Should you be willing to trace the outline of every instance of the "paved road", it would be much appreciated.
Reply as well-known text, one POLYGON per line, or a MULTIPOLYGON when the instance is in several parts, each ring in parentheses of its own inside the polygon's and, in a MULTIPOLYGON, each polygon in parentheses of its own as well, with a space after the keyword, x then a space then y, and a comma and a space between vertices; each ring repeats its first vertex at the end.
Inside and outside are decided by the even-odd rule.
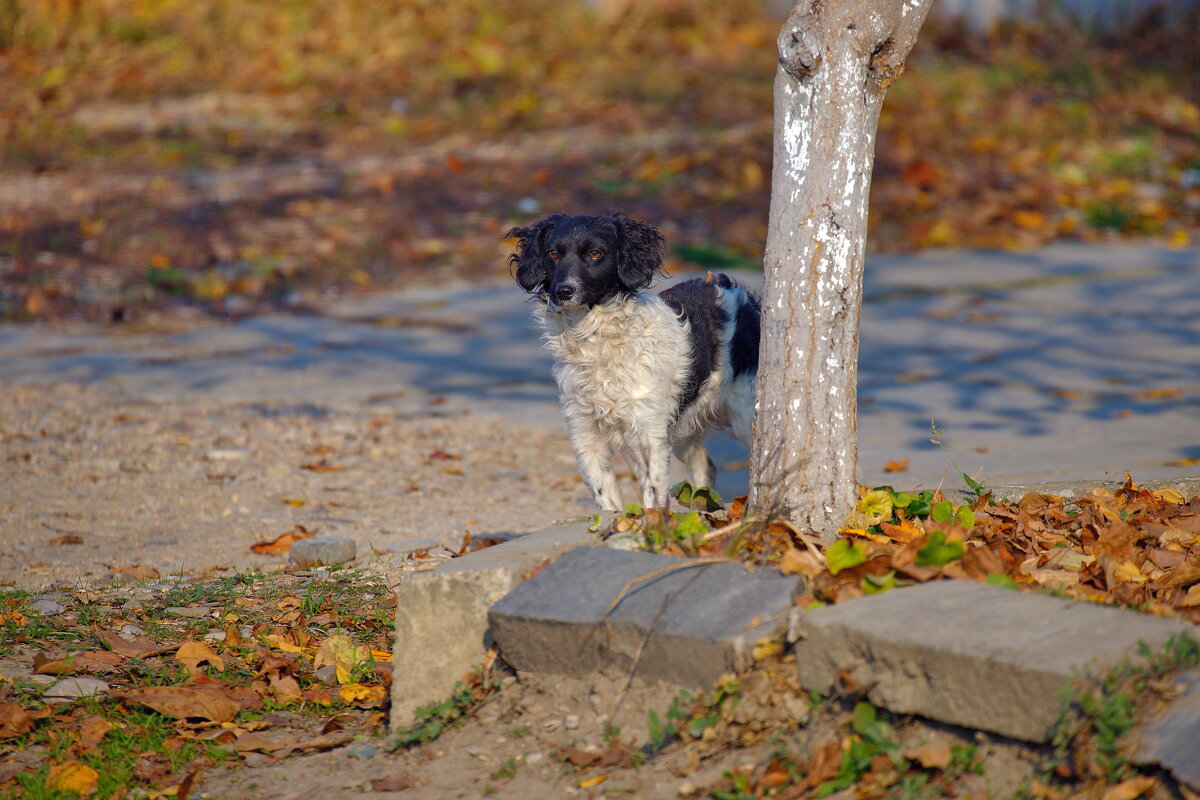
MULTIPOLYGON (((994 484, 1117 477, 1127 470, 1142 479, 1195 475, 1200 465, 1200 250, 1167 250, 1144 246, 1059 245, 1033 252, 948 252, 876 257, 868 263, 860 361, 860 453, 865 482, 935 486, 952 467, 947 455, 929 443, 930 420, 944 430, 944 445, 961 468, 994 484), (884 475, 885 461, 909 459, 905 473, 884 475)), ((375 296, 337 303, 322 317, 270 315, 227 324, 205 322, 184 333, 156 334, 81 325, 0 327, 0 382, 112 382, 136 397, 166 401, 184 395, 272 405, 389 406, 404 414, 453 413, 462 408, 560 427, 550 369, 521 293, 509 283, 375 296)), ((745 452, 727 435, 714 441, 717 464, 744 464, 745 452)), ((745 489, 745 468, 728 470, 717 486, 727 492, 745 489)))

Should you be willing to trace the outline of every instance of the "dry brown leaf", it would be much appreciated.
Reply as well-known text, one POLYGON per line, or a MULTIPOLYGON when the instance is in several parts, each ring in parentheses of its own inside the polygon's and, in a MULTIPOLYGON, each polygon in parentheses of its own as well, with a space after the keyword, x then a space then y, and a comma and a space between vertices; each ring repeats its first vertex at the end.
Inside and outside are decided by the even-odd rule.
POLYGON ((254 751, 260 751, 266 753, 271 753, 293 745, 294 742, 279 741, 264 734, 252 732, 246 732, 238 736, 234 743, 234 747, 238 752, 243 753, 254 751))
POLYGON ((33 729, 35 722, 32 716, 19 704, 8 702, 0 702, 0 740, 17 737, 33 729))
POLYGON ((298 682, 292 676, 277 676, 269 678, 269 684, 271 693, 277 703, 284 704, 302 699, 302 694, 298 682))
POLYGON ((1194 561, 1185 561, 1168 572, 1166 576, 1160 583, 1166 587, 1187 587, 1200 582, 1200 562, 1194 561))
POLYGON ((946 769, 950 764, 952 756, 949 744, 944 741, 936 741, 904 752, 905 757, 915 760, 924 768, 946 769))
POLYGON ((125 657, 117 653, 109 651, 89 651, 62 659, 47 661, 36 666, 35 674, 60 675, 86 673, 105 673, 113 671, 122 665, 126 661, 125 657))
POLYGON ((164 650, 158 644, 146 637, 140 635, 136 636, 132 642, 127 640, 115 632, 101 629, 97 627, 92 629, 102 643, 118 654, 130 658, 143 658, 164 650))
POLYGON ((896 460, 890 460, 885 463, 883 470, 886 473, 895 473, 902 472, 908 469, 910 463, 909 459, 900 459, 896 460))
POLYGON ((96 748, 107 733, 115 727, 114 725, 99 715, 93 715, 83 720, 80 726, 78 741, 75 746, 82 752, 87 752, 96 748))
POLYGON ((133 565, 124 567, 115 567, 109 566, 110 571, 115 575, 123 575, 134 581, 147 580, 161 577, 158 571, 144 565, 133 565))
POLYGON ((176 660, 185 666, 193 675, 198 673, 200 664, 207 663, 219 671, 224 671, 225 665, 223 658, 214 651, 208 643, 199 641, 186 641, 178 649, 175 656, 176 660))
POLYGON ((130 690, 119 695, 152 708, 162 714, 179 719, 199 718, 217 722, 230 722, 240 709, 240 704, 231 698, 223 688, 217 685, 201 685, 197 686, 181 686, 149 687, 130 690))
POLYGON ((778 567, 784 574, 800 574, 810 577, 815 577, 825 571, 825 567, 813 553, 807 550, 802 551, 793 547, 785 551, 779 562, 778 567))
POLYGON ((1134 800, 1158 785, 1158 778, 1151 776, 1139 775, 1110 787, 1104 794, 1101 800, 1134 800))

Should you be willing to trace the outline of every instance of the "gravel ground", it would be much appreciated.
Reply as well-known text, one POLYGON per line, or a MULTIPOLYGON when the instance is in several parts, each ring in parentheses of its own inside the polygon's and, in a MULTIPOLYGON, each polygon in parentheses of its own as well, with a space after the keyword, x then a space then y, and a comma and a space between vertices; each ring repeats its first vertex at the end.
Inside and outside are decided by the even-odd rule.
POLYGON ((11 385, 0 389, 0 542, 0 583, 32 588, 50 585, 91 585, 107 582, 126 568, 139 564, 161 574, 196 574, 281 566, 286 557, 254 554, 250 545, 301 526, 312 532, 350 537, 357 542, 360 563, 393 572, 413 547, 461 544, 464 533, 527 532, 558 519, 590 512, 591 503, 576 474, 569 444, 563 433, 467 413, 403 417, 386 408, 337 409, 198 401, 157 404, 130 399, 105 385, 11 385))

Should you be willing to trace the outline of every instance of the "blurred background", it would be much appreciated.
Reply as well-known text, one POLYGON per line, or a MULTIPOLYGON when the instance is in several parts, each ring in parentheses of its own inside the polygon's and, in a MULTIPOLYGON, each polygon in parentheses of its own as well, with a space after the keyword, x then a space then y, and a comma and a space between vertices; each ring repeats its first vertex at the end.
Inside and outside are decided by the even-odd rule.
MULTIPOLYGON (((769 193, 775 39, 790 3, 769 0, 0 0, 0 320, 65 318, 134 322, 170 312, 239 316, 266 309, 318 310, 333 297, 381 289, 507 279, 505 229, 546 213, 624 211, 660 224, 672 244, 672 268, 756 268, 761 258, 769 193)), ((875 253, 934 248, 1029 248, 1051 241, 1138 238, 1176 246, 1200 245, 1200 4, 1194 0, 938 0, 904 75, 892 88, 881 119, 872 198, 869 248, 875 253)))

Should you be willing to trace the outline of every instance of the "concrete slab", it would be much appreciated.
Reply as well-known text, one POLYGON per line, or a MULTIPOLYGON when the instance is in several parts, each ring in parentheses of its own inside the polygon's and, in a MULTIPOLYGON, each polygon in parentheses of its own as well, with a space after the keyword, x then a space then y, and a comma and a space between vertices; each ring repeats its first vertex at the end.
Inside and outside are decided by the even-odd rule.
POLYGON ((962 581, 940 581, 853 600, 798 615, 794 626, 796 660, 804 688, 829 693, 839 672, 848 674, 859 686, 868 687, 868 699, 896 713, 915 714, 948 723, 985 730, 1032 742, 1045 742, 1061 708, 1060 691, 1073 680, 1091 680, 1124 659, 1136 657, 1139 641, 1155 649, 1176 633, 1196 630, 1193 625, 1116 608, 962 581))
POLYGON ((1200 670, 1193 670, 1179 676, 1177 683, 1183 688, 1182 694, 1173 700, 1165 712, 1146 726, 1142 732, 1138 748, 1133 760, 1142 765, 1157 764, 1168 770, 1175 778, 1195 791, 1200 791, 1200 670))
POLYGON ((755 642, 783 634, 794 597, 805 589, 803 578, 784 575, 773 569, 750 573, 743 566, 729 562, 712 563, 663 555, 598 548, 572 551, 503 598, 488 612, 493 634, 504 658, 519 671, 538 674, 627 676, 634 670, 634 677, 647 684, 665 683, 685 688, 706 689, 724 672, 740 669, 751 663, 755 642))
POLYGON ((418 707, 443 700, 452 693, 455 682, 481 663, 492 643, 487 620, 487 609, 525 579, 531 571, 573 549, 602 543, 587 531, 588 522, 566 522, 442 563, 430 571, 407 573, 398 588, 395 621, 396 636, 393 652, 393 670, 391 723, 393 727, 411 724, 413 711, 418 707))

